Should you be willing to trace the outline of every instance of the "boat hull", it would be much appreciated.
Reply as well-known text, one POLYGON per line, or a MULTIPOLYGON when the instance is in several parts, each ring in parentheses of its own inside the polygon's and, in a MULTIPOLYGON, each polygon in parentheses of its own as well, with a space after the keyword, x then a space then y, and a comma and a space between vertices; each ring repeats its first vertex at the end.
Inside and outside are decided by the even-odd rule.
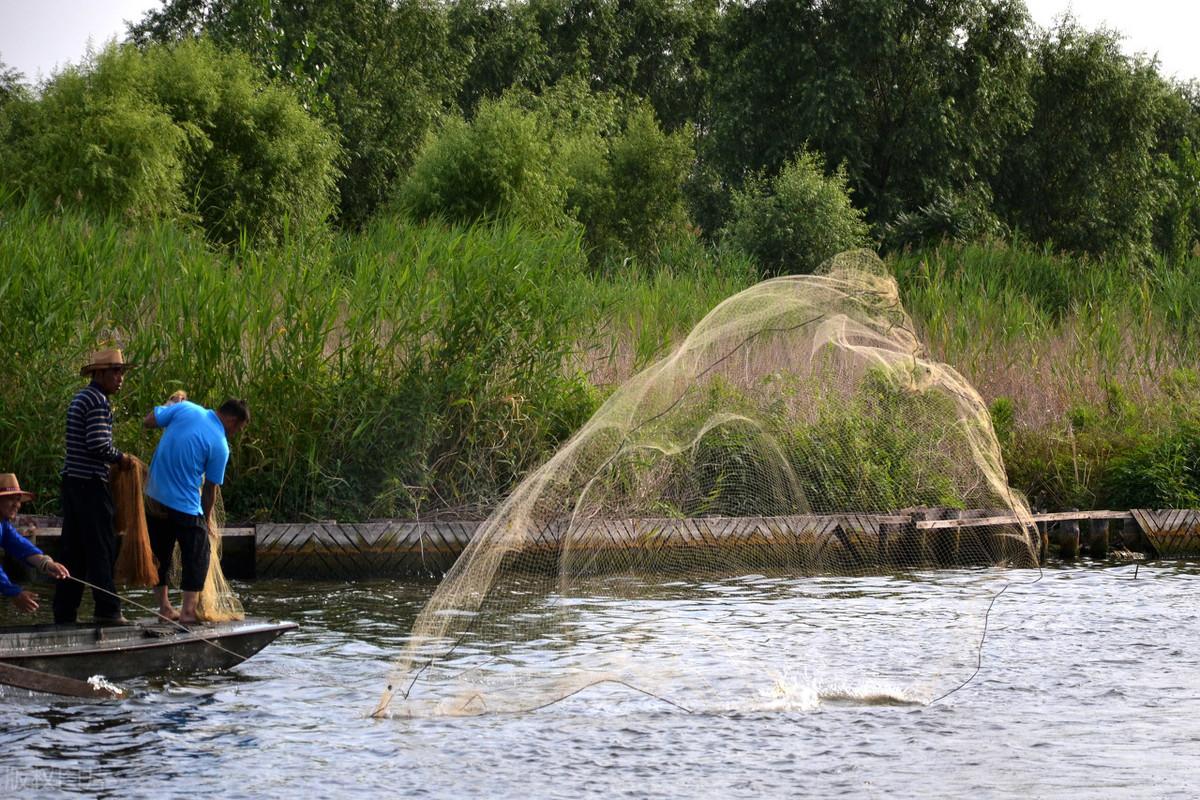
POLYGON ((48 673, 83 680, 99 674, 111 680, 162 674, 204 672, 231 668, 257 653, 280 635, 297 627, 295 623, 251 619, 240 621, 200 625, 186 631, 175 626, 148 619, 127 625, 78 624, 70 626, 44 625, 0 629, 0 662, 48 673))

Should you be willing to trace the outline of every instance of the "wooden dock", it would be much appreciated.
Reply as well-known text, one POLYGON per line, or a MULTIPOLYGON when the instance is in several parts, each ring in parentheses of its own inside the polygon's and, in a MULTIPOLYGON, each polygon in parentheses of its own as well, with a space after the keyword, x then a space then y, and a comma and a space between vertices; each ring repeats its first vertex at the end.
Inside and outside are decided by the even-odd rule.
MULTIPOLYGON (((768 562, 773 554, 802 552, 805 547, 827 547, 829 541, 844 551, 837 558, 877 557, 882 547, 888 556, 917 552, 925 563, 971 563, 957 560, 981 531, 1021 525, 1015 517, 996 512, 922 509, 887 515, 812 515, 781 517, 614 520, 594 523, 571 534, 572 551, 604 555, 634 547, 652 547, 662 552, 682 553, 693 548, 730 548, 760 554, 768 562)), ((320 523, 266 524, 224 530, 221 561, 227 577, 238 579, 282 577, 350 580, 375 577, 439 576, 449 569, 471 540, 481 521, 391 521, 359 523, 320 523)), ((1126 511, 1070 511, 1032 515, 1041 541, 1040 558, 1072 559, 1085 555, 1099 560, 1115 555, 1168 559, 1200 559, 1200 510, 1140 510, 1126 511)), ((550 524, 530 537, 523 552, 557 557, 562 529, 550 524)), ((35 542, 52 555, 57 551, 58 528, 38 529, 35 542)))

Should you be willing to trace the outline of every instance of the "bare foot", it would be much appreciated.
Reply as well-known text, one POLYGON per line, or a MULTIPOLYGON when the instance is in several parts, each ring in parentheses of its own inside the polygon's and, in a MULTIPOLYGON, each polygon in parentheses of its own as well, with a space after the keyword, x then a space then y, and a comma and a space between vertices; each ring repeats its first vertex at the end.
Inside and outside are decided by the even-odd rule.
POLYGON ((172 607, 159 607, 158 616, 163 619, 169 621, 178 621, 180 617, 179 612, 172 607))

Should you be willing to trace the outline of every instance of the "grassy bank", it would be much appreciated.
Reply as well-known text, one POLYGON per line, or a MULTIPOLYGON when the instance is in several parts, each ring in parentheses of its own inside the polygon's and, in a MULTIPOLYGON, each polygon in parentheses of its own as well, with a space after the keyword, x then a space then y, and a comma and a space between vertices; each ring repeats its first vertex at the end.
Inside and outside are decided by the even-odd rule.
MULTIPOLYGON (((0 469, 13 470, 42 497, 27 511, 56 513, 64 408, 81 381, 77 367, 97 344, 116 340, 140 364, 117 399, 117 445, 148 459, 155 439, 137 425, 146 410, 179 387, 209 406, 232 394, 248 399, 254 424, 236 443, 226 503, 236 519, 360 519, 489 507, 587 418, 606 392, 683 336, 713 305, 756 280, 751 265, 685 240, 665 247, 654 270, 629 262, 595 273, 575 235, 492 226, 409 226, 382 221, 356 236, 286 240, 279 248, 218 253, 171 225, 141 227, 24 207, 0 209, 0 330, 11 354, 0 390, 0 469)), ((1200 262, 1139 268, 1119 263, 1086 263, 1020 247, 945 247, 891 259, 906 304, 935 354, 965 373, 993 406, 1012 480, 1042 507, 1200 505, 1200 463, 1196 321, 1200 312, 1200 262)))

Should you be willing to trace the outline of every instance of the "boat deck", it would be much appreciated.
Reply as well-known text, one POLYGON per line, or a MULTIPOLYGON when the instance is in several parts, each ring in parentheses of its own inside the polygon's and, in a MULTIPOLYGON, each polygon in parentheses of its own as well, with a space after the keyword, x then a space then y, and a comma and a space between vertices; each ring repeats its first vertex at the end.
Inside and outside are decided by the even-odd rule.
POLYGON ((99 625, 92 623, 17 626, 0 629, 0 662, 82 680, 97 674, 112 679, 177 672, 200 672, 231 668, 252 656, 284 632, 296 629, 296 623, 256 619, 195 625, 188 629, 148 617, 125 625, 99 625))

